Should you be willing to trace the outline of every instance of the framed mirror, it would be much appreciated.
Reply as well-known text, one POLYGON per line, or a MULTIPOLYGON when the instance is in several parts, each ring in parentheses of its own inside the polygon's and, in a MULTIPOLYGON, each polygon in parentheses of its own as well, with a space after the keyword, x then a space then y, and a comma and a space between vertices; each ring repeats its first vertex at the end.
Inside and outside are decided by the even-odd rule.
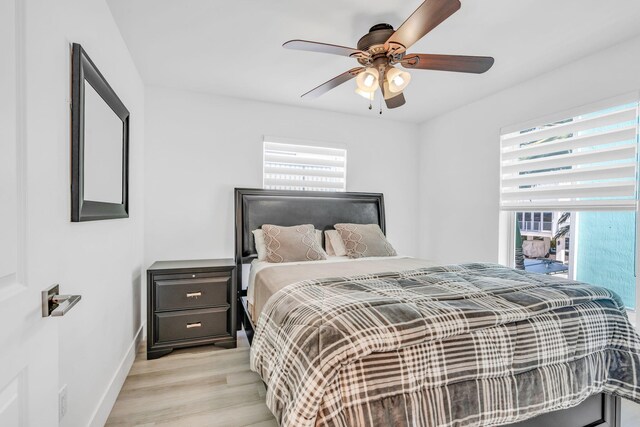
POLYGON ((130 115, 127 109, 79 43, 72 44, 72 98, 71 131, 72 135, 71 166, 71 222, 123 218, 128 217, 129 120, 130 115))

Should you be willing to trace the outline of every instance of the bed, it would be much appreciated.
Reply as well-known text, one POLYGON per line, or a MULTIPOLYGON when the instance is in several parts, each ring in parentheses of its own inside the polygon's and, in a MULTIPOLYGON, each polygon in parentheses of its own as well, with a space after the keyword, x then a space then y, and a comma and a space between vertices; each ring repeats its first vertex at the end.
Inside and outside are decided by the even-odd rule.
POLYGON ((335 260, 313 264, 269 267, 253 277, 255 289, 249 293, 242 287, 243 265, 252 263, 257 257, 251 231, 267 223, 282 225, 311 224, 324 231, 341 222, 376 224, 385 232, 384 196, 373 193, 329 193, 236 189, 236 256, 241 322, 252 344, 251 364, 267 384, 267 404, 282 425, 394 425, 453 426, 480 425, 549 426, 620 426, 620 395, 639 401, 638 375, 640 345, 618 297, 605 290, 489 264, 446 266, 401 257, 348 263, 335 260), (561 351, 563 345, 570 336, 572 345, 561 351))

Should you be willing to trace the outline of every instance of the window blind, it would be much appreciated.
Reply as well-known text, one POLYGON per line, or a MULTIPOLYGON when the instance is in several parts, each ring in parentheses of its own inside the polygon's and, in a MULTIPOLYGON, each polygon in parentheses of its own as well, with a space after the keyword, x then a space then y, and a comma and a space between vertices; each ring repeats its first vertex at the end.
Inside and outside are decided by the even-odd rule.
POLYGON ((327 191, 346 191, 346 149, 275 142, 264 140, 264 177, 263 187, 267 189, 294 190, 327 191))
POLYGON ((636 94, 632 100, 600 103, 597 107, 583 108, 580 114, 560 115, 525 128, 501 134, 501 175, 500 202, 502 210, 521 211, 570 210, 636 210, 638 194, 638 99, 636 94))

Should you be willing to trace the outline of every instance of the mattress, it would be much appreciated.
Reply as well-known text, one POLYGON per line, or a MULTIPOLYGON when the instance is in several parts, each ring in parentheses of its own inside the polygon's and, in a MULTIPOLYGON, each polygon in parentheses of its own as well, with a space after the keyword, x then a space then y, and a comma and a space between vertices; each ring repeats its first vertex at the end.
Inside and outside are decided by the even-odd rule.
POLYGON ((436 262, 404 256, 395 256, 393 257, 375 257, 352 259, 345 257, 331 257, 327 260, 283 263, 271 263, 256 260, 252 262, 247 291, 247 299, 249 311, 249 315, 254 323, 257 322, 264 306, 273 295, 288 285, 305 280, 322 279, 337 277, 377 274, 389 271, 411 270, 417 268, 437 266, 436 262))

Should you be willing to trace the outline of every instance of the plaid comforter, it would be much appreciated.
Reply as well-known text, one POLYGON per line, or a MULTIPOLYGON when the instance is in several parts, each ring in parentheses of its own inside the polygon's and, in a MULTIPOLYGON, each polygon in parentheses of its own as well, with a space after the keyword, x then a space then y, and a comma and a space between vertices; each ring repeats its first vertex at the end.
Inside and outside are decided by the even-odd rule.
POLYGON ((270 298, 258 322, 251 350, 251 368, 262 376, 268 387, 267 404, 282 426, 487 426, 516 422, 546 412, 576 405, 594 393, 608 392, 640 402, 640 339, 629 322, 619 296, 603 288, 489 264, 463 264, 365 276, 303 281, 286 287, 270 298))

